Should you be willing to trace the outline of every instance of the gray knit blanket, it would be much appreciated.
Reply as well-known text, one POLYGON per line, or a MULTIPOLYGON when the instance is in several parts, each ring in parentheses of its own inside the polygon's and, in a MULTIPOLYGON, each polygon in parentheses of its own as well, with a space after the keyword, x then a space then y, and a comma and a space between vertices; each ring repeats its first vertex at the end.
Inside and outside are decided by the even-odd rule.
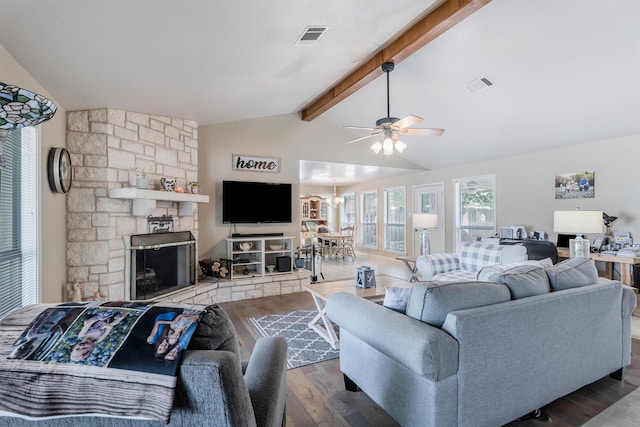
POLYGON ((115 301, 94 303, 37 304, 15 310, 0 320, 0 414, 35 419, 57 416, 102 415, 118 417, 153 419, 168 423, 173 402, 177 371, 181 353, 186 347, 206 306, 138 301, 115 301))

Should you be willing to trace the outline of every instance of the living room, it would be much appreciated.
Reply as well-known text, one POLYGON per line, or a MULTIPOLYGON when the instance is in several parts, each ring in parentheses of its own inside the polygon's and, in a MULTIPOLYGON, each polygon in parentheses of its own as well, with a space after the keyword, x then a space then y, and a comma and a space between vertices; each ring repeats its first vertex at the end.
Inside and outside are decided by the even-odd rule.
MULTIPOLYGON (((345 141, 364 134, 343 129, 347 125, 371 125, 384 113, 366 112, 357 104, 384 104, 384 79, 380 77, 362 99, 348 99, 313 121, 302 121, 297 111, 277 105, 279 112, 260 115, 252 101, 237 101, 241 96, 230 92, 218 97, 217 104, 225 104, 225 99, 243 104, 247 111, 242 119, 219 113, 221 118, 208 122, 197 122, 197 179, 200 183, 200 193, 209 196, 210 203, 198 204, 194 218, 199 257, 221 258, 225 256, 225 238, 231 234, 231 227, 221 221, 222 180, 291 182, 294 196, 292 218, 300 217, 297 194, 333 193, 333 185, 300 182, 300 161, 304 160, 401 168, 416 171, 408 174, 337 186, 338 194, 374 191, 381 197, 385 188, 403 187, 407 195, 406 254, 413 255, 414 240, 410 214, 414 211, 410 196, 413 186, 440 182, 444 187, 444 251, 452 251, 456 248, 454 180, 494 174, 496 193, 496 231, 503 226, 518 224, 530 230, 544 230, 555 240, 553 210, 601 210, 618 217, 612 229, 640 236, 640 199, 636 183, 640 181, 640 100, 638 77, 618 82, 623 89, 610 92, 613 99, 622 92, 633 104, 606 108, 613 117, 626 117, 622 130, 598 132, 581 128, 599 121, 604 99, 599 96, 589 97, 590 90, 585 88, 581 104, 594 104, 594 115, 567 118, 562 127, 575 129, 573 138, 555 139, 565 112, 552 110, 555 99, 546 94, 532 102, 539 115, 527 117, 502 148, 489 145, 480 158, 468 160, 468 146, 444 147, 438 138, 406 137, 410 155, 384 157, 373 153, 365 142, 344 145, 345 141), (594 170, 596 177, 596 197, 577 200, 554 199, 554 179, 558 174, 594 170), (233 170, 231 158, 235 153, 280 159, 280 173, 249 172, 233 170), (416 145, 426 145, 424 151, 412 151, 416 145), (353 115, 347 115, 348 110, 363 110, 353 115)), ((58 112, 53 119, 41 126, 39 171, 46 171, 46 158, 50 148, 68 146, 67 117, 71 112, 107 108, 183 120, 194 120, 187 107, 182 114, 169 114, 154 101, 145 102, 140 109, 129 109, 129 100, 117 105, 104 103, 107 95, 96 100, 93 108, 59 101, 59 94, 77 91, 77 87, 46 84, 47 78, 27 59, 20 59, 20 48, 15 47, 12 36, 0 33, 0 81, 17 85, 52 98, 58 105, 58 112)), ((41 302, 56 302, 66 298, 66 286, 69 282, 67 250, 68 240, 68 197, 48 191, 46 173, 41 172, 40 184, 41 234, 41 302)), ((410 91, 410 78, 419 79, 425 64, 411 57, 397 64, 398 69, 391 75, 393 93, 410 91), (402 75, 402 66, 411 71, 402 75)), ((288 236, 299 236, 299 224, 294 220, 291 224, 239 225, 238 231, 244 233, 281 232, 288 236)), ((453 135, 465 122, 440 122, 436 112, 428 112, 424 126, 442 126, 453 135)), ((397 263, 394 257, 405 254, 386 250, 381 240, 377 248, 360 251, 397 263)), ((498 127, 492 135, 478 133, 478 146, 494 138, 499 140, 506 129, 498 127)), ((394 97, 392 110, 401 116, 415 112, 412 106, 404 106, 394 97)), ((60 61, 50 75, 62 73, 71 63, 60 61)), ((334 81, 330 78, 324 86, 314 82, 314 95, 318 95, 334 81)), ((622 1, 615 4, 622 9, 636 11, 637 5, 622 1)), ((70 68, 82 68, 83 58, 78 58, 70 68)), ((595 86, 598 72, 593 70, 589 75, 595 86)), ((562 60, 549 63, 549 67, 562 67, 562 60)), ((502 119, 508 124, 517 118, 505 115, 502 119)), ((634 60, 638 52, 621 52, 634 60)), ((395 22, 399 31, 410 22, 395 22)), ((531 110, 518 110, 513 114, 523 116, 531 110)), ((466 142, 472 145, 476 142, 466 133, 466 142)), ((476 122, 472 115, 462 114, 470 122, 476 122)), ((310 100, 305 98, 297 101, 301 107, 310 100)), ((353 263, 353 275, 362 262, 353 263)), ((423 12, 425 4, 413 7, 423 12)), ((425 97, 424 103, 439 103, 425 97)), ((159 186, 157 173, 152 184, 159 186)), ((113 185, 122 185, 122 180, 114 180, 113 185)), ((637 19, 632 33, 637 35, 637 19)), ((361 57, 346 62, 359 63, 361 57)), ((216 113, 226 108, 216 105, 216 113)))

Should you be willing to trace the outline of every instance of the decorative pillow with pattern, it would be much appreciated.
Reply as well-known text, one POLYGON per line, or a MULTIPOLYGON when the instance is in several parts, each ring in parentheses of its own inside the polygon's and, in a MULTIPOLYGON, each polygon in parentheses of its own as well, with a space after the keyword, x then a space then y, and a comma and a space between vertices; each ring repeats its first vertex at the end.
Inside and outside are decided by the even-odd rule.
POLYGON ((477 272, 484 266, 501 263, 503 247, 504 246, 479 243, 463 243, 459 257, 461 268, 468 271, 477 272))

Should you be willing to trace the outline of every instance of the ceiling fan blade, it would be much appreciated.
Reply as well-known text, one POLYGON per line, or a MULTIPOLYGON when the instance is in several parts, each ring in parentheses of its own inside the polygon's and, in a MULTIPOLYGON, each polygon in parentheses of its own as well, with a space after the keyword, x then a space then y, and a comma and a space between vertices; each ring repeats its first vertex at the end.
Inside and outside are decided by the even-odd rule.
POLYGON ((347 144, 348 144, 363 140, 374 136, 379 135, 383 133, 384 132, 380 131, 368 135, 350 140, 344 143, 347 144))
POLYGON ((393 123, 391 126, 394 129, 406 128, 418 123, 419 122, 423 120, 422 118, 414 115, 410 115, 393 123))
POLYGON ((436 136, 440 136, 444 133, 445 129, 435 128, 412 128, 408 129, 405 129, 397 131, 404 135, 423 135, 436 136))
POLYGON ((379 128, 366 127, 350 126, 344 126, 345 128, 350 129, 368 130, 375 131, 379 130, 379 128))

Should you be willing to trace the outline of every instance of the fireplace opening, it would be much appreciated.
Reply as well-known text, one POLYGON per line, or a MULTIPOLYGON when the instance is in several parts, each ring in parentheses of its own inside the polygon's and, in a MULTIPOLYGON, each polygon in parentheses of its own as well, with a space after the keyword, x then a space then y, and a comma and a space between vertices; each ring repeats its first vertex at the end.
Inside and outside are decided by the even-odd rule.
POLYGON ((131 265, 130 269, 131 285, 131 299, 148 299, 157 297, 177 290, 195 284, 196 280, 196 256, 195 239, 190 231, 184 232, 167 232, 138 235, 132 235, 130 248, 131 252, 131 265))

